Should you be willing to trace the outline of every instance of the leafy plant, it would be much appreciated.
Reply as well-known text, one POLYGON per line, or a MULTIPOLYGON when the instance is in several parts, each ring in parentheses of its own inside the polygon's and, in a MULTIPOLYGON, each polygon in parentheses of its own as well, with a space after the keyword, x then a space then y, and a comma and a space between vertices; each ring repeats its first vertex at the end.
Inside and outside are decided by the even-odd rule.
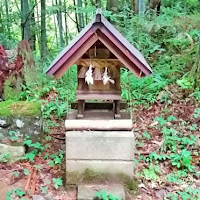
POLYGON ((187 0, 187 4, 188 3, 191 5, 197 5, 198 4, 198 0, 187 0))
POLYGON ((66 102, 60 102, 57 98, 54 102, 52 101, 48 102, 45 106, 43 113, 43 115, 45 118, 49 118, 51 116, 49 115, 56 114, 54 115, 58 118, 64 116, 66 114, 67 106, 68 106, 66 102))
POLYGON ((151 163, 148 169, 143 169, 143 171, 144 175, 147 180, 157 180, 159 178, 158 174, 160 174, 160 171, 158 166, 157 165, 155 166, 152 164, 151 163))
POLYGON ((30 153, 26 153, 25 155, 25 159, 27 159, 32 162, 33 162, 36 155, 35 151, 31 151, 30 153))
POLYGON ((45 155, 43 157, 44 161, 45 160, 49 158, 49 154, 45 153, 45 155))
POLYGON ((0 162, 7 163, 10 159, 10 155, 11 157, 10 153, 2 153, 4 154, 0 154, 0 162))
POLYGON ((190 127, 191 132, 192 131, 196 131, 198 127, 197 128, 197 124, 192 124, 190 127))
POLYGON ((153 120, 156 121, 161 125, 159 126, 164 126, 162 125, 166 124, 167 121, 162 117, 157 117, 153 120))
POLYGON ((26 176, 30 174, 29 170, 25 168, 23 170, 25 176, 26 174, 26 176))
POLYGON ((3 133, 0 132, 0 138, 1 140, 4 136, 3 133))
POLYGON ((52 160, 51 160, 46 163, 52 167, 56 166, 55 165, 54 161, 52 160))
POLYGON ((193 116, 195 119, 199 117, 200 117, 200 108, 196 108, 194 112, 193 116))
POLYGON ((179 147, 182 149, 183 149, 187 146, 192 145, 196 143, 197 139, 194 135, 191 134, 189 137, 184 137, 180 139, 180 143, 179 147))
POLYGON ((18 196, 21 197, 25 195, 25 192, 22 190, 18 188, 15 190, 15 191, 18 196))
POLYGON ((13 174, 12 175, 16 176, 14 177, 19 177, 19 172, 15 171, 11 173, 13 174))
POLYGON ((14 131, 9 131, 9 137, 11 141, 15 141, 19 139, 18 136, 15 135, 18 134, 14 131))
POLYGON ((50 156, 53 160, 48 161, 48 163, 46 164, 48 164, 53 167, 53 166, 57 165, 61 165, 64 153, 63 151, 59 150, 59 154, 57 155, 58 154, 53 154, 50 156))
POLYGON ((151 135, 146 131, 144 132, 143 133, 143 137, 147 138, 148 139, 152 138, 151 137, 151 135))
POLYGON ((41 165, 34 165, 34 166, 38 172, 39 171, 43 168, 42 167, 41 165))
POLYGON ((169 122, 174 121, 178 121, 177 118, 172 115, 171 115, 167 117, 167 121, 169 122))
POLYGON ((51 136, 47 136, 46 135, 45 140, 50 141, 52 140, 52 137, 51 136))
POLYGON ((163 136, 164 142, 163 140, 162 151, 168 152, 166 151, 169 150, 173 152, 176 152, 178 147, 178 143, 180 142, 180 138, 178 137, 177 136, 178 132, 173 128, 168 128, 164 126, 162 129, 163 136))
POLYGON ((184 190, 180 190, 173 193, 168 193, 164 198, 164 200, 180 200, 178 199, 187 200, 191 200, 189 199, 195 200, 199 200, 200 192, 200 190, 198 188, 194 188, 188 187, 184 190))
POLYGON ((183 149, 179 154, 170 154, 170 157, 172 165, 177 167, 178 168, 185 168, 189 170, 190 172, 194 172, 194 166, 191 165, 192 158, 191 153, 192 152, 185 150, 187 149, 183 149))
POLYGON ((168 181, 171 183, 176 183, 180 184, 184 181, 182 179, 188 176, 188 174, 187 170, 178 170, 177 172, 168 174, 167 177, 168 181))
POLYGON ((158 155, 157 153, 153 152, 149 154, 149 157, 152 162, 154 158, 154 160, 158 160, 162 161, 163 159, 163 161, 169 158, 169 156, 162 154, 158 155))
POLYGON ((55 189, 58 189, 58 187, 63 185, 63 181, 61 177, 57 178, 53 178, 54 185, 55 189))
POLYGON ((24 140, 23 144, 29 147, 31 147, 35 149, 30 152, 25 154, 25 159, 27 159, 32 162, 33 162, 36 155, 40 152, 44 150, 44 148, 40 142, 33 143, 29 136, 26 136, 25 140, 24 140))
POLYGON ((7 192, 6 196, 6 200, 12 200, 16 197, 20 197, 20 198, 24 196, 26 194, 22 189, 18 188, 15 189, 7 192))
POLYGON ((32 147, 38 150, 39 151, 43 151, 44 149, 44 148, 40 142, 33 143, 29 136, 26 136, 25 140, 24 140, 23 144, 29 146, 27 147, 32 147))
POLYGON ((41 151, 45 150, 44 149, 44 148, 40 142, 35 142, 37 143, 33 143, 28 147, 33 147, 38 150, 41 151))
POLYGON ((121 198, 119 196, 111 194, 112 193, 107 193, 106 190, 101 190, 103 191, 97 191, 95 195, 94 200, 121 200, 121 198))
POLYGON ((40 189, 43 194, 47 194, 47 191, 48 187, 47 186, 43 187, 41 185, 40 189))

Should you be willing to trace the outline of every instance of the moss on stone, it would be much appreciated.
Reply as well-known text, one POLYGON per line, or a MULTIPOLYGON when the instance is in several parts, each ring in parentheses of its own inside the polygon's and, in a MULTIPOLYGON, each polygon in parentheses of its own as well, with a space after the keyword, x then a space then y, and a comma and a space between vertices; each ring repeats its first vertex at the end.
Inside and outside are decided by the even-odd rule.
POLYGON ((19 79, 15 79, 15 77, 11 76, 13 77, 9 77, 4 84, 4 94, 6 102, 8 100, 12 100, 17 99, 21 92, 20 84, 22 83, 20 79, 18 78, 19 79))
POLYGON ((66 187, 69 185, 86 184, 94 183, 98 184, 106 183, 108 184, 109 182, 114 183, 114 182, 118 183, 123 183, 126 188, 129 192, 129 193, 133 195, 137 194, 138 190, 138 184, 137 180, 134 179, 125 174, 121 173, 116 174, 112 174, 100 172, 94 172, 93 170, 87 169, 82 173, 74 172, 67 172, 66 175, 66 187))
POLYGON ((36 102, 18 101, 13 101, 9 100, 9 101, 0 102, 0 117, 18 116, 40 116, 41 114, 41 106, 40 102, 36 102))

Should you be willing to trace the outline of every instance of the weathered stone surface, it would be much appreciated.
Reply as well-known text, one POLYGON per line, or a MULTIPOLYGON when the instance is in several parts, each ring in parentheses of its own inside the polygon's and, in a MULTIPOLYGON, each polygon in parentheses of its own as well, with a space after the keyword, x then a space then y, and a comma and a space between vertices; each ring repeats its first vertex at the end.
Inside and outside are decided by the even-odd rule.
POLYGON ((33 198, 31 199, 36 200, 45 200, 45 198, 43 196, 39 195, 33 195, 33 198))
POLYGON ((134 135, 132 131, 68 131, 70 132, 66 132, 66 158, 69 160, 116 160, 129 161, 133 160, 134 156, 134 135))
POLYGON ((80 181, 82 175, 87 169, 91 170, 95 173, 106 174, 114 175, 123 174, 131 178, 133 177, 134 155, 134 136, 133 132, 129 131, 68 131, 66 134, 66 184, 74 184, 80 181))
POLYGON ((54 200, 54 198, 50 197, 52 196, 47 195, 44 197, 41 195, 33 195, 32 199, 35 200, 54 200))
MULTIPOLYGON (((132 120, 130 119, 117 120, 115 119, 95 119, 95 117, 94 117, 90 119, 84 119, 80 120, 74 119, 67 119, 65 122, 66 131, 67 130, 131 130, 132 128, 132 120)), ((100 118, 99 116, 98 118, 100 118)))
POLYGON ((54 199, 51 195, 47 194, 44 198, 46 199, 44 200, 54 200, 54 199))
POLYGON ((18 117, 1 117, 0 115, 0 142, 2 143, 5 139, 9 137, 9 133, 10 131, 14 131, 16 136, 20 139, 22 139, 27 135, 35 142, 40 140, 40 136, 42 132, 43 126, 42 118, 40 116, 36 116, 18 117))
POLYGON ((14 162, 25 155, 25 151, 24 147, 20 146, 11 146, 3 144, 0 144, 0 156, 1 160, 4 156, 5 155, 7 155, 8 161, 12 163, 13 162, 14 162))
POLYGON ((100 173, 119 174, 123 174, 133 177, 133 161, 115 161, 109 160, 111 161, 105 160, 67 160, 66 163, 66 169, 67 173, 74 173, 72 172, 82 173, 87 169, 89 169, 95 172, 100 173))
POLYGON ((9 126, 10 126, 10 124, 9 120, 1 119, 0 120, 0 128, 5 128, 9 126))
POLYGON ((79 185, 78 188, 78 195, 77 199, 80 200, 93 200, 97 191, 101 191, 104 190, 108 193, 111 193, 112 195, 116 195, 122 199, 120 200, 124 200, 126 199, 125 194, 124 188, 121 184, 103 185, 96 185, 92 184, 94 185, 79 185))

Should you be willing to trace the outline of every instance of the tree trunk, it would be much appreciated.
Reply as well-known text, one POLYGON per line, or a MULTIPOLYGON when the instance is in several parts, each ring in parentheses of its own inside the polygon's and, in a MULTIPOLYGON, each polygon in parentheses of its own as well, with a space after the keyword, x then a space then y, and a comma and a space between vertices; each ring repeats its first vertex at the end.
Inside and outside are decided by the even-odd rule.
POLYGON ((3 21, 3 17, 2 12, 3 14, 3 8, 1 4, 0 5, 0 33, 4 33, 4 26, 3 21))
POLYGON ((200 86, 200 41, 197 45, 197 50, 195 58, 196 59, 194 64, 189 74, 189 78, 193 80, 194 82, 194 88, 199 88, 200 86))
POLYGON ((8 1, 6 0, 5 1, 6 15, 6 23, 8 35, 9 39, 11 37, 10 30, 10 23, 9 14, 8 5, 8 1))
POLYGON ((101 0, 96 0, 96 8, 101 8, 101 0))
POLYGON ((152 9, 153 11, 153 8, 156 12, 158 16, 160 14, 161 0, 148 0, 148 9, 151 10, 152 9))
POLYGON ((35 4, 34 0, 30 0, 32 14, 31 12, 30 17, 31 26, 31 28, 32 26, 31 31, 30 46, 32 51, 35 51, 36 49, 36 29, 35 14, 34 10, 33 6, 34 8, 34 2, 35 4))
MULTIPOLYGON (((93 1, 95 0, 90 0, 91 4, 97 8, 101 8, 101 0, 97 0, 93 1)), ((109 0, 107 2, 107 4, 109 4, 109 0)))
POLYGON ((61 12, 62 4, 61 0, 59 0, 59 4, 58 4, 57 0, 56 0, 56 4, 59 5, 59 10, 58 8, 57 14, 57 18, 59 30, 59 34, 60 48, 62 49, 64 45, 63 38, 63 34, 62 19, 62 13, 61 12))
POLYGON ((77 1, 73 0, 75 11, 75 19, 78 33, 79 32, 81 31, 78 19, 78 14, 77 9, 76 2, 77 1))
MULTIPOLYGON (((107 3, 107 10, 112 11, 113 15, 114 14, 118 13, 118 2, 119 4, 118 0, 108 0, 107 3)), ((116 22, 115 20, 112 21, 109 17, 108 19, 110 22, 111 20, 114 25, 116 22)))
MULTIPOLYGON (((88 22, 88 15, 86 11, 85 16, 85 23, 87 26, 88 22)), ((84 5, 85 3, 85 9, 87 9, 88 5, 87 0, 85 0, 84 5)))
MULTIPOLYGON (((54 27, 55 31, 56 47, 57 46, 58 47, 59 45, 58 42, 59 44, 58 39, 57 26, 56 19, 56 15, 58 14, 53 14, 54 27)), ((52 0, 52 6, 54 6, 54 0, 52 0)))
POLYGON ((29 41, 31 37, 30 24, 30 17, 29 4, 28 0, 21 0, 21 7, 22 19, 21 17, 22 21, 21 23, 22 33, 22 40, 26 40, 29 41))
MULTIPOLYGON (((39 11, 39 5, 38 0, 35 0, 35 4, 37 5, 36 8, 36 20, 38 24, 40 20, 39 11)), ((40 44, 41 38, 41 32, 39 30, 36 32, 37 44, 38 42, 39 52, 41 49, 41 42, 40 44)))
POLYGON ((82 11, 83 6, 82 1, 83 0, 77 0, 77 6, 78 18, 79 24, 78 22, 79 26, 79 33, 84 27, 84 17, 82 11))
POLYGON ((65 20, 65 44, 68 44, 68 29, 67 16, 67 11, 66 4, 66 0, 64 0, 64 8, 65 16, 64 14, 65 20))
POLYGON ((41 45, 41 58, 45 58, 47 50, 46 37, 46 18, 45 20, 46 13, 46 9, 45 0, 41 0, 41 43, 40 41, 41 45))
POLYGON ((107 9, 113 12, 113 13, 117 13, 118 11, 118 2, 119 4, 118 0, 108 0, 107 3, 107 9))
POLYGON ((133 10, 135 14, 138 13, 138 0, 132 0, 132 4, 133 10))

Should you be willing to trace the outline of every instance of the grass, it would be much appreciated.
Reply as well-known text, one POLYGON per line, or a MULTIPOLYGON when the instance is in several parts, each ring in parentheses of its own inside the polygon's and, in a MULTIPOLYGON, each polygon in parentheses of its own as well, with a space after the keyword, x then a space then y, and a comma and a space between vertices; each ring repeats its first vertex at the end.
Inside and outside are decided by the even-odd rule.
POLYGON ((41 104, 39 102, 35 102, 17 101, 13 101, 9 100, 9 101, 0 102, 0 117, 19 116, 36 116, 41 115, 41 104))

